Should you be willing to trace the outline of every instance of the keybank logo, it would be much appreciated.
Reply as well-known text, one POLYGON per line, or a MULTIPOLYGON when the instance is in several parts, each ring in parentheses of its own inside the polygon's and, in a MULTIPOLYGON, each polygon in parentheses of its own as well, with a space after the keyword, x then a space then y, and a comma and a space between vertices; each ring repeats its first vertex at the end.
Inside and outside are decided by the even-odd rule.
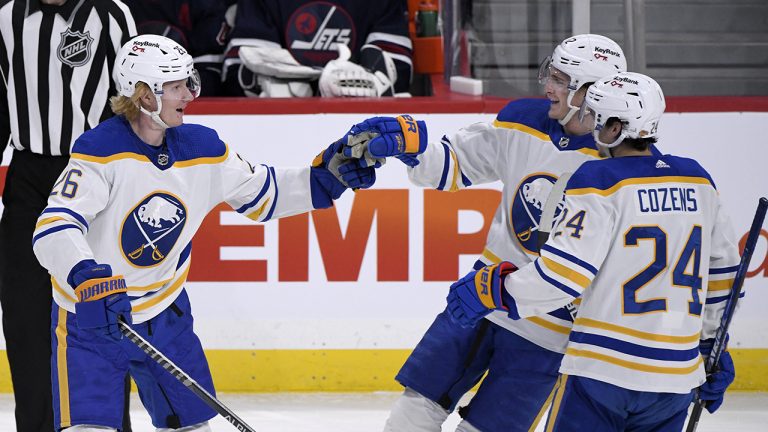
POLYGON ((596 53, 607 54, 612 55, 617 57, 621 57, 621 54, 608 48, 604 48, 598 47, 596 46, 594 49, 596 53))

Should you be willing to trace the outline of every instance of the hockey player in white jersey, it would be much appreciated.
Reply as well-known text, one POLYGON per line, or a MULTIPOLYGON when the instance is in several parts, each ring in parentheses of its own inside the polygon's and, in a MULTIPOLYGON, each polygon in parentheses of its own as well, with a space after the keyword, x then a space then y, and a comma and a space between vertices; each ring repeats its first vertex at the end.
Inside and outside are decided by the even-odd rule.
MULTIPOLYGON (((542 64, 539 77, 548 99, 524 99, 511 102, 501 110, 494 122, 473 124, 428 146, 423 155, 399 157, 410 166, 409 177, 417 185, 448 191, 496 181, 503 182, 502 200, 495 214, 484 250, 475 267, 506 261, 522 266, 538 256, 537 237, 542 208, 553 185, 561 173, 574 171, 584 161, 595 159, 598 153, 590 131, 575 118, 588 86, 603 76, 626 70, 626 62, 620 46, 602 35, 575 35, 564 40, 542 64)), ((569 310, 563 309, 521 321, 513 321, 501 313, 495 313, 476 328, 463 328, 444 311, 437 317, 395 378, 406 388, 403 394, 396 402, 385 427, 386 432, 440 432, 442 424, 464 394, 489 373, 468 406, 459 410, 464 418, 458 429, 465 431, 500 432, 528 431, 545 409, 557 379, 559 366, 573 319, 569 310)))
POLYGON ((643 74, 623 73, 603 78, 589 89, 582 118, 593 127, 596 141, 612 158, 584 163, 570 178, 565 193, 565 207, 553 235, 542 248, 540 258, 518 270, 511 263, 503 262, 474 271, 452 285, 448 299, 450 312, 458 321, 471 326, 492 310, 516 319, 540 315, 578 299, 582 299, 560 370, 561 376, 546 430, 557 431, 681 431, 695 387, 701 386, 702 399, 711 401, 708 410, 713 411, 722 403, 723 393, 735 374, 729 353, 723 353, 718 371, 706 382, 701 352, 706 352, 718 326, 740 259, 736 240, 710 175, 694 160, 670 155, 654 156, 648 148, 657 140, 658 123, 666 104, 659 84, 643 74))
MULTIPOLYGON (((143 35, 128 41, 116 57, 115 78, 119 94, 111 100, 116 116, 80 136, 74 144, 71 160, 54 187, 47 206, 39 218, 33 240, 35 255, 52 276, 54 304, 52 308, 54 417, 57 430, 87 431, 120 429, 122 422, 123 376, 130 371, 155 428, 206 431, 215 412, 128 340, 121 337, 117 320, 127 322, 210 393, 215 392, 201 343, 193 331, 191 310, 184 286, 190 268, 191 240, 208 212, 223 201, 250 219, 261 222, 330 206, 348 187, 367 188, 375 181, 374 171, 359 160, 344 160, 339 150, 354 138, 351 133, 318 154, 311 167, 290 169, 250 164, 221 141, 214 130, 182 122, 185 108, 199 93, 199 84, 191 56, 178 44, 163 36, 143 35)), ((392 132, 399 139, 426 139, 424 125, 413 121, 412 131, 392 132)))

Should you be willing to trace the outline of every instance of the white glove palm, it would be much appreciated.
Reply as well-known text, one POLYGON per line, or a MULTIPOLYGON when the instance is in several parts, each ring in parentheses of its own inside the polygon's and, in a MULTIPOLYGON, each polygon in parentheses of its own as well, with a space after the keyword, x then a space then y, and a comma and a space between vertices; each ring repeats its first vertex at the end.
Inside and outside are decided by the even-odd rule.
POLYGON ((393 79, 381 71, 371 72, 361 66, 349 61, 351 53, 348 47, 343 44, 338 44, 339 57, 329 62, 322 71, 319 82, 319 89, 322 97, 379 97, 388 92, 394 95, 393 79))

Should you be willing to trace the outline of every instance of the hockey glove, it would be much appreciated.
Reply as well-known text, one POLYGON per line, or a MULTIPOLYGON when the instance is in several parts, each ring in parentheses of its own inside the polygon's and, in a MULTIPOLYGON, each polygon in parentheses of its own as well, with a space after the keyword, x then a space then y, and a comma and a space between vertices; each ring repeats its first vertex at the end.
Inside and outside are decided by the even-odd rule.
POLYGON ((74 290, 78 300, 75 306, 77 326, 81 329, 93 329, 110 340, 117 341, 122 340, 122 334, 119 329, 118 323, 120 318, 128 324, 132 323, 131 314, 131 306, 127 293, 127 286, 122 276, 112 276, 112 270, 109 265, 101 264, 94 264, 76 272, 72 277, 72 282, 78 287, 74 290))
MULTIPOLYGON (((402 115, 395 118, 391 117, 376 117, 370 118, 354 126, 352 131, 359 133, 368 132, 374 136, 366 143, 365 152, 372 158, 382 158, 394 156, 410 167, 416 166, 419 162, 416 156, 426 151, 428 139, 427 127, 424 121, 416 121, 409 115, 402 115)), ((344 148, 344 153, 351 156, 353 148, 344 148)))
MULTIPOLYGON (((707 401, 705 407, 709 413, 713 413, 722 405, 727 387, 735 380, 735 367, 731 355, 726 349, 720 357, 714 373, 709 375, 706 382, 699 388, 699 395, 700 399, 707 401)), ((709 356, 715 339, 708 339, 700 342, 699 350, 704 357, 709 356)), ((728 339, 726 336, 726 345, 728 339)))
POLYGON ((494 310, 503 310, 508 312, 509 308, 504 304, 513 301, 504 288, 504 278, 519 269, 511 263, 504 261, 498 264, 487 266, 469 273, 458 281, 451 285, 447 299, 449 312, 453 320, 463 327, 473 327, 484 317, 494 310))
POLYGON ((310 182, 313 206, 317 209, 329 207, 332 201, 338 198, 347 188, 362 189, 371 187, 374 183, 376 178, 375 169, 381 166, 384 160, 376 160, 368 157, 364 157, 363 146, 373 135, 369 133, 356 133, 353 128, 342 138, 333 143, 315 157, 311 165, 310 176, 310 182), (352 155, 346 157, 342 150, 347 147, 356 149, 352 155))

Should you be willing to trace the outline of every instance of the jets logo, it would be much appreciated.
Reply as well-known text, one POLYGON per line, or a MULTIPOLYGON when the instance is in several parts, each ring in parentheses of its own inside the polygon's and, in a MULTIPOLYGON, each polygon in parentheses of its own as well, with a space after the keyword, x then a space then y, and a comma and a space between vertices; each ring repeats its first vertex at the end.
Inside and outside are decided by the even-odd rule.
MULTIPOLYGON (((537 255, 537 240, 542 210, 552 188, 557 179, 554 175, 546 173, 534 173, 523 179, 516 190, 510 211, 510 224, 515 237, 526 252, 537 255)), ((558 215, 562 208, 558 208, 554 216, 558 215)))
POLYGON ((290 17, 286 26, 286 45, 296 60, 303 65, 312 66, 323 66, 329 61, 338 57, 337 44, 344 44, 354 50, 356 38, 356 27, 349 13, 340 6, 320 1, 308 3, 298 8, 290 17))
POLYGON ((166 192, 155 192, 146 197, 131 210, 124 220, 121 232, 121 247, 124 257, 133 265, 137 267, 151 267, 161 263, 177 242, 185 224, 188 211, 178 198, 166 192))
POLYGON ((85 64, 91 59, 91 47, 93 40, 88 31, 84 33, 79 32, 74 32, 68 29, 61 34, 61 40, 57 49, 57 56, 62 63, 72 67, 77 67, 85 64))

